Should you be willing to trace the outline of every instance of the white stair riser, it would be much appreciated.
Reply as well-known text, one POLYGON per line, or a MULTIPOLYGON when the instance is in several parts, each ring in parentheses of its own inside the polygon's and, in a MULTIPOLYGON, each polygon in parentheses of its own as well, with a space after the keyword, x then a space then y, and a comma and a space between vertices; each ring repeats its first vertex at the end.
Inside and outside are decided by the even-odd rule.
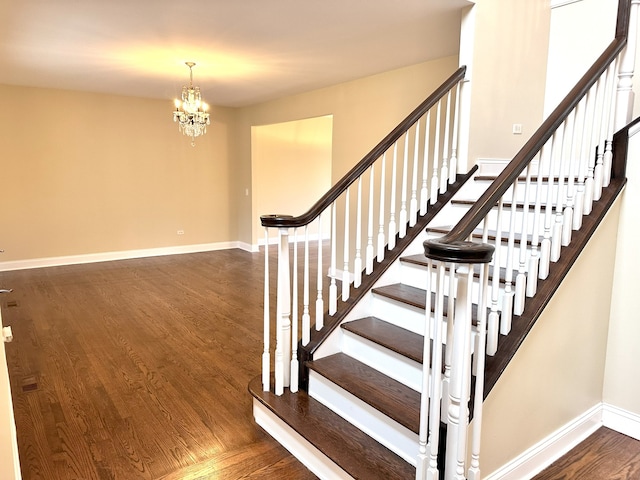
MULTIPOLYGON (((381 295, 374 294, 372 303, 373 307, 373 315, 380 319, 399 327, 424 336, 425 318, 425 311, 421 309, 402 303, 381 295)), ((442 338, 444 343, 446 342, 447 332, 447 317, 442 320, 442 338)), ((428 337, 433 338, 433 330, 428 337)), ((472 327, 474 334, 476 331, 476 327, 472 327)))
POLYGON ((343 331, 342 342, 342 352, 399 382, 419 392, 422 390, 422 364, 414 361, 364 338, 347 331, 343 331))
POLYGON ((371 301, 372 311, 372 315, 387 322, 420 335, 425 335, 425 327, 426 319, 424 310, 395 301, 379 295, 374 294, 371 301))
MULTIPOLYGON (((402 262, 402 284, 409 285, 417 288, 426 289, 429 273, 425 267, 410 263, 402 262)), ((478 305, 479 287, 478 279, 475 279, 472 287, 472 302, 478 305)), ((430 281, 433 286, 437 280, 437 273, 435 269, 432 269, 430 281)), ((447 273, 444 284, 445 291, 449 292, 449 276, 447 273)))
POLYGON ((309 380, 309 394, 314 398, 348 421, 411 464, 415 466, 418 452, 418 435, 414 433, 335 384, 313 371, 310 371, 309 380))

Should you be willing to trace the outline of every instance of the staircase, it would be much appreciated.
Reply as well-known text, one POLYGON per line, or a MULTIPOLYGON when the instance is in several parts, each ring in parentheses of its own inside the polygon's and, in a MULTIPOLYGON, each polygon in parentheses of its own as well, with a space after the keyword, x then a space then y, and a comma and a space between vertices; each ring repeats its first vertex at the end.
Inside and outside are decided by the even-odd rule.
POLYGON ((613 136, 614 112, 615 74, 626 39, 630 2, 621 0, 617 39, 511 162, 488 176, 481 165, 461 174, 457 169, 458 126, 465 107, 460 100, 464 67, 449 78, 304 215, 298 217, 264 216, 267 245, 272 231, 277 231, 277 273, 270 270, 268 251, 265 257, 265 336, 262 374, 248 385, 254 400, 255 421, 322 478, 390 479, 457 478, 480 479, 479 442, 483 401, 625 184, 626 129, 613 136))

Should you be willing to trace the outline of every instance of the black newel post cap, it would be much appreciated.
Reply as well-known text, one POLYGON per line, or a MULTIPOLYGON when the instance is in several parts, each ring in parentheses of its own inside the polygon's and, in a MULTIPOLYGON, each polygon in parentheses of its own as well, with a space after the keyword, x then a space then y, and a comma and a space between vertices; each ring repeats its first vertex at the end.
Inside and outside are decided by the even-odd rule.
POLYGON ((481 243, 477 243, 466 241, 460 241, 446 242, 441 239, 431 239, 425 241, 423 244, 425 251, 425 256, 431 259, 445 262, 462 263, 490 263, 495 249, 492 245, 481 243))

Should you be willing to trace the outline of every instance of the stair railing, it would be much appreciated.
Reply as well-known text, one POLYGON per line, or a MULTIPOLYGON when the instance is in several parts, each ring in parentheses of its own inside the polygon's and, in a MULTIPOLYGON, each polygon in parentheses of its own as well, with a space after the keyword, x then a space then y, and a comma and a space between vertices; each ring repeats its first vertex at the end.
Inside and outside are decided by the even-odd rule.
POLYGON ((375 262, 382 262, 386 255, 407 232, 449 186, 456 179, 461 86, 466 67, 461 67, 411 113, 318 201, 305 213, 299 216, 267 215, 260 217, 265 233, 264 348, 262 358, 262 384, 265 391, 270 389, 271 360, 273 355, 275 378, 274 392, 280 396, 287 386, 292 393, 298 391, 298 334, 303 346, 309 343, 313 329, 323 329, 325 315, 334 316, 340 307, 339 299, 346 302, 363 281, 363 277, 372 273, 375 262), (277 237, 277 269, 275 295, 275 310, 271 307, 272 291, 270 286, 269 245, 277 237), (275 330, 270 321, 275 315, 275 330), (270 346, 275 336, 275 350, 270 346))
POLYGON ((445 236, 424 241, 425 254, 436 273, 427 284, 427 318, 434 341, 432 349, 426 334, 424 348, 425 358, 431 358, 431 372, 439 372, 443 347, 451 351, 450 374, 441 382, 441 375, 430 375, 428 367, 424 369, 423 392, 430 392, 431 398, 423 394, 420 425, 417 479, 439 479, 438 465, 440 420, 448 423, 444 475, 446 480, 480 480, 480 440, 484 379, 484 354, 494 354, 498 347, 498 336, 485 333, 498 330, 486 327, 500 323, 500 334, 509 334, 512 316, 523 313, 527 298, 535 295, 538 280, 548 277, 550 263, 560 260, 562 248, 571 242, 572 232, 581 228, 583 215, 587 215, 612 179, 612 158, 613 132, 630 121, 631 78, 633 74, 639 0, 620 0, 615 39, 565 98, 457 224, 445 236), (443 302, 455 297, 455 307, 448 312, 452 343, 441 341, 443 302), (469 433, 470 414, 469 407, 472 373, 476 374, 473 404, 473 429, 469 433), (474 270, 481 280, 476 294, 471 293, 474 270), (453 272, 457 280, 445 282, 445 271, 453 272), (472 297, 478 303, 475 318, 472 314, 472 297), (506 285, 501 293, 498 285, 501 280, 506 285), (432 295, 435 300, 434 309, 430 307, 432 295))

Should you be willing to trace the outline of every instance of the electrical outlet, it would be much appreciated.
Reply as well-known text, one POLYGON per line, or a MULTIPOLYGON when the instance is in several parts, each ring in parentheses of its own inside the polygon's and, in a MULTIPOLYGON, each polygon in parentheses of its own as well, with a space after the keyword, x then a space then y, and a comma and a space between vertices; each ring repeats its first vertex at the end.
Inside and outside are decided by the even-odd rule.
POLYGON ((177 230, 177 235, 184 235, 184 230, 177 230))
POLYGON ((512 133, 517 135, 522 134, 522 124, 513 124, 512 131, 512 133))

